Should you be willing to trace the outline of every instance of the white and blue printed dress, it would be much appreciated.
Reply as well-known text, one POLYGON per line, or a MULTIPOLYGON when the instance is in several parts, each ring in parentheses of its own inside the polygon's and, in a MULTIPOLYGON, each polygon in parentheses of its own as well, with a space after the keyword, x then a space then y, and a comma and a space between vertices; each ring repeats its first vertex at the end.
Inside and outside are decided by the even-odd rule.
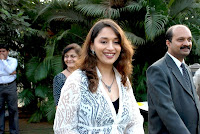
POLYGON ((78 69, 71 74, 67 79, 62 89, 60 98, 56 112, 53 129, 55 134, 144 134, 143 123, 143 118, 140 112, 133 93, 131 86, 129 82, 129 87, 124 87, 121 81, 121 76, 115 68, 114 69, 115 75, 119 90, 119 109, 117 115, 111 100, 104 89, 103 85, 101 81, 101 76, 100 72, 97 67, 97 72, 99 79, 99 84, 96 92, 92 94, 88 87, 88 81, 86 76, 84 72, 78 69))

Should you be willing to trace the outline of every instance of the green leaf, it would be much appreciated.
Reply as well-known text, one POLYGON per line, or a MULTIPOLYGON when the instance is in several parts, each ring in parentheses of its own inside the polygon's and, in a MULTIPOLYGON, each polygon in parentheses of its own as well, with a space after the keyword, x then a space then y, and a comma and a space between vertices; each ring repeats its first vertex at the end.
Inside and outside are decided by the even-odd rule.
POLYGON ((186 10, 189 10, 190 8, 190 7, 194 1, 195 0, 176 0, 176 2, 175 0, 171 6, 170 11, 170 16, 174 17, 178 15, 180 14, 178 13, 181 13, 186 10))
POLYGON ((47 103, 47 109, 46 113, 47 111, 46 117, 47 115, 47 119, 49 122, 53 122, 55 117, 56 110, 54 102, 54 100, 49 100, 47 103))
POLYGON ((20 103, 24 103, 24 106, 26 106, 30 104, 34 99, 35 98, 34 95, 30 89, 24 89, 23 91, 18 94, 18 96, 20 99, 19 98, 20 102, 20 103))
POLYGON ((165 31, 165 25, 167 24, 168 20, 167 16, 160 14, 156 13, 154 9, 149 7, 147 7, 147 14, 145 16, 145 34, 146 32, 147 39, 154 40, 155 37, 158 36, 165 31))
POLYGON ((0 12, 4 14, 9 18, 11 18, 11 15, 8 11, 1 8, 0 11, 0 12))
POLYGON ((120 10, 118 9, 111 8, 107 5, 99 4, 80 4, 76 6, 77 11, 78 10, 85 15, 95 17, 99 16, 98 17, 102 16, 108 18, 116 18, 120 17, 120 10))
POLYGON ((133 33, 129 32, 125 31, 127 32, 125 32, 128 39, 135 45, 144 45, 146 41, 142 38, 137 36, 133 33))
POLYGON ((40 63, 38 62, 40 62, 38 57, 34 57, 25 65, 26 69, 26 77, 27 77, 29 81, 36 82, 34 75, 36 72, 35 71, 40 63))
POLYGON ((62 65, 62 57, 60 56, 54 56, 52 59, 51 64, 52 62, 51 67, 53 71, 54 76, 55 75, 62 71, 63 70, 62 65))
POLYGON ((42 111, 41 110, 37 110, 30 118, 28 121, 30 123, 31 122, 36 123, 40 122, 43 117, 42 111))
POLYGON ((35 91, 35 95, 41 98, 45 99, 45 98, 47 95, 49 88, 47 86, 43 85, 40 85, 36 87, 35 91))
POLYGON ((62 32, 57 38, 57 40, 61 40, 62 38, 68 34, 69 30, 66 30, 62 32))
POLYGON ((36 81, 40 81, 46 78, 47 78, 48 72, 48 67, 44 65, 46 64, 43 62, 39 63, 39 64, 36 69, 35 71, 34 78, 36 81))
POLYGON ((127 11, 131 12, 140 11, 140 10, 143 6, 141 4, 134 1, 132 2, 131 2, 126 6, 120 9, 122 11, 127 11))
POLYGON ((52 57, 54 53, 55 45, 57 42, 56 40, 52 40, 48 41, 45 43, 50 45, 45 46, 46 52, 46 57, 52 57))

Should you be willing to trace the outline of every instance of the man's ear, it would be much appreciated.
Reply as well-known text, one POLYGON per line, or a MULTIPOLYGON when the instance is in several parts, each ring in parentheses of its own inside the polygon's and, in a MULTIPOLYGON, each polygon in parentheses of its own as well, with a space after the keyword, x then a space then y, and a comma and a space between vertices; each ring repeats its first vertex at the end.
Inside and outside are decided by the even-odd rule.
POLYGON ((168 48, 170 47, 171 43, 169 40, 166 40, 166 44, 168 48))

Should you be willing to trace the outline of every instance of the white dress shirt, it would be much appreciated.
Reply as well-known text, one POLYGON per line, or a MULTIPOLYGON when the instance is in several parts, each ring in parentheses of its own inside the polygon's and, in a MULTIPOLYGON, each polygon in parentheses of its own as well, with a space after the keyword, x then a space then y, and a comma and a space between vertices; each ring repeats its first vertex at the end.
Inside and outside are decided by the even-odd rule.
POLYGON ((0 84, 4 84, 12 82, 16 79, 16 74, 12 75, 9 74, 14 73, 12 72, 16 71, 17 65, 17 59, 13 58, 8 56, 6 60, 0 60, 0 84))
POLYGON ((181 62, 176 58, 174 56, 167 52, 167 53, 173 60, 179 69, 182 75, 183 75, 183 73, 181 65, 182 63, 186 63, 185 62, 183 58, 183 62, 181 62))
POLYGON ((121 82, 121 76, 118 71, 114 68, 115 75, 117 83, 119 90, 119 109, 117 115, 115 109, 111 100, 104 89, 103 85, 101 81, 101 76, 100 72, 97 67, 97 73, 99 80, 97 91, 93 94, 88 88, 88 80, 84 72, 80 70, 74 71, 67 79, 62 89, 60 98, 56 112, 53 129, 55 134, 144 134, 143 123, 143 118, 140 112, 133 93, 132 88, 128 80, 128 87, 125 87, 121 82))

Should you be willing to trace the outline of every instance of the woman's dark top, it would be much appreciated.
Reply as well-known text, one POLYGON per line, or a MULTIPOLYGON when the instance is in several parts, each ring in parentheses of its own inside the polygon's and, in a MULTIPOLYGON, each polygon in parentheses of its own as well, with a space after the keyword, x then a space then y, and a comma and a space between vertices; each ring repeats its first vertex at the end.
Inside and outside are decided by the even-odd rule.
POLYGON ((119 97, 116 101, 112 102, 114 106, 116 113, 118 113, 119 105, 119 97))
POLYGON ((67 78, 63 73, 60 73, 56 75, 53 80, 53 90, 54 102, 57 107, 59 100, 61 92, 61 90, 67 78))

